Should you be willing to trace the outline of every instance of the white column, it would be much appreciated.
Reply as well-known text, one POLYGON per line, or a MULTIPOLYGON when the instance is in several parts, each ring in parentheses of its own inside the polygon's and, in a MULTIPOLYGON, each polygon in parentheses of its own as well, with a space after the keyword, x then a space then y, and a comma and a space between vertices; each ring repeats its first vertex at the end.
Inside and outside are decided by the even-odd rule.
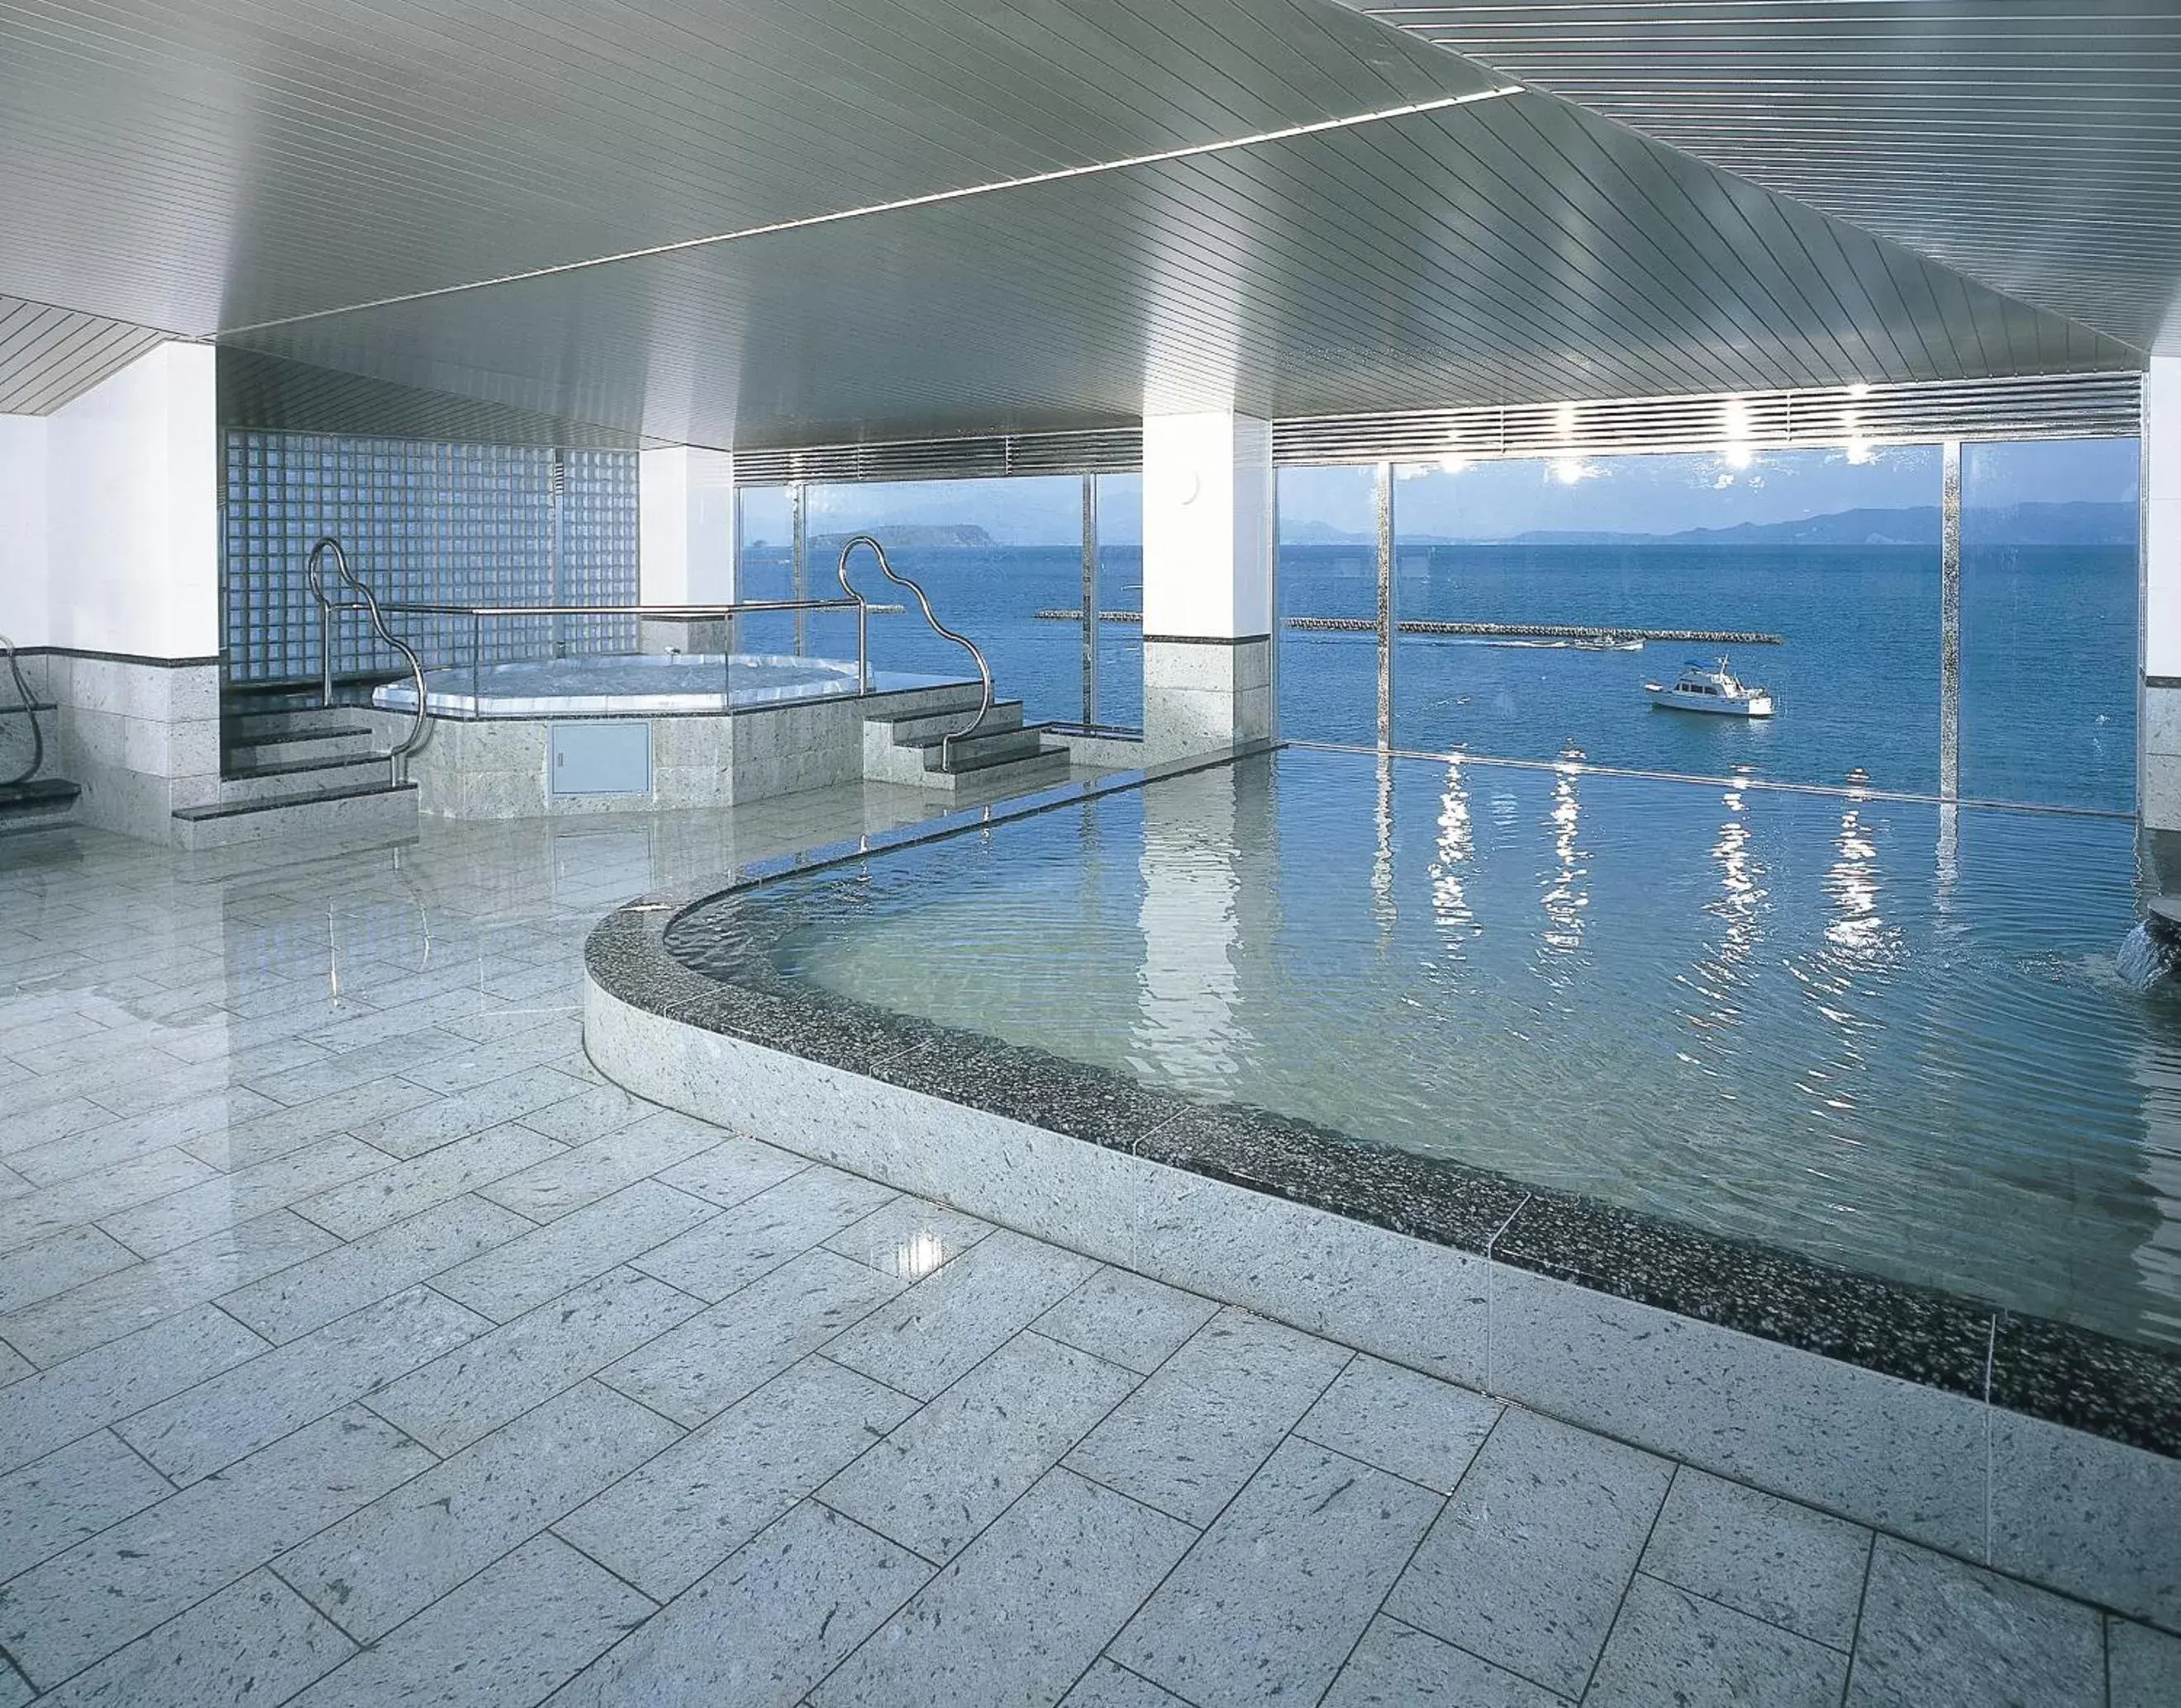
MULTIPOLYGON (((639 599, 645 605, 678 605, 732 603, 736 597, 737 578, 732 456, 731 453, 687 445, 646 449, 639 454, 639 599)), ((644 652, 717 652, 728 650, 725 624, 646 620, 640 644, 644 652)))
POLYGON ((2140 725, 2139 810, 2143 824, 2155 830, 2181 831, 2181 357, 2152 357, 2144 382, 2140 472, 2143 489, 2141 556, 2144 686, 2140 725))
POLYGON ((214 352, 210 346, 170 342, 159 345, 47 418, 47 507, 50 624, 55 645, 158 659, 207 658, 218 652, 218 438, 215 412, 214 352))
POLYGON ((1270 425, 1267 421, 1223 412, 1147 416, 1144 423, 1143 612, 1146 741, 1148 757, 1160 758, 1215 750, 1271 736, 1274 728, 1272 669, 1273 515, 1270 425))
POLYGON ((22 648, 43 647, 50 643, 47 525, 47 421, 44 416, 0 415, 0 633, 22 648))
POLYGON ((46 419, 46 515, 47 691, 61 706, 59 753, 48 753, 48 770, 83 785, 80 814, 89 822, 154 840, 173 836, 172 809, 210 800, 219 789, 218 689, 220 441, 216 412, 215 352, 209 345, 169 342, 157 346, 46 419))

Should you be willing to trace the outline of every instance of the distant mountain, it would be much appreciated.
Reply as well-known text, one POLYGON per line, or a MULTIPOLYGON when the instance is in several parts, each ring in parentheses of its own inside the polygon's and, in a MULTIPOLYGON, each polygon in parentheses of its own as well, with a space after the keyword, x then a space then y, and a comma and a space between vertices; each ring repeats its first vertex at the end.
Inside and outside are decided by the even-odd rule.
MULTIPOLYGON (((941 548, 991 548, 997 543, 984 526, 975 524, 899 523, 874 530, 890 550, 941 548)), ((814 556, 836 556, 852 533, 809 535, 807 549, 814 556)))
MULTIPOLYGON (((1666 534, 1582 530, 1532 530, 1510 538, 1509 544, 1665 544, 1707 546, 1809 545, 1814 546, 1937 545, 1941 538, 1941 510, 1935 505, 1889 509, 1864 508, 1781 522, 1694 529, 1666 534)), ((2134 544, 2137 536, 2138 509, 2133 504, 2095 502, 2033 502, 2005 508, 1973 508, 1964 511, 1964 542, 1972 546, 2068 546, 2134 544)))
POLYGON ((1510 537, 1505 543, 1552 545, 1595 544, 1709 546, 1747 546, 1782 544, 1836 546, 1937 544, 1940 539, 1941 514, 1937 506, 1892 509, 1866 508, 1772 523, 1742 523, 1724 527, 1690 529, 1668 533, 1598 530, 1531 530, 1510 537))
POLYGON ((1299 545, 1363 545, 1372 543, 1372 536, 1339 529, 1322 521, 1312 520, 1298 521, 1289 525, 1283 531, 1282 543, 1299 545))

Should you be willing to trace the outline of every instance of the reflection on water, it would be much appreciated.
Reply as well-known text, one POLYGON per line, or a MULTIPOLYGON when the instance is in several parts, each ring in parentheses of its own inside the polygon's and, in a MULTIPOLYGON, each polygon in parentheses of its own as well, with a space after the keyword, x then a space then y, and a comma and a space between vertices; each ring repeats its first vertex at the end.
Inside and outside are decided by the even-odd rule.
POLYGON ((1894 946, 1879 909, 1880 887, 1876 844, 1865 824, 1861 804, 1869 797, 1852 791, 1849 807, 1842 813, 1836 844, 1837 854, 1825 884, 1834 901, 1836 916, 1826 925, 1825 939, 1844 968, 1879 966, 1894 946))
POLYGON ((1142 946, 1136 981, 1133 1064, 1152 1077, 1185 1090, 1229 1095, 1248 1042, 1237 1018, 1240 988, 1235 952, 1240 934, 1238 901, 1240 882, 1235 855, 1232 779, 1215 782, 1203 790, 1146 797, 1140 864, 1141 891, 1137 916, 1142 946))
POLYGON ((1935 907, 1942 917, 1951 910, 1954 890, 1960 876, 1960 808, 1957 803, 1946 801, 1937 807, 1938 828, 1935 862, 1935 907))
POLYGON ((1438 821, 1438 838, 1430 873, 1433 916, 1440 928, 1454 945, 1477 928, 1465 890, 1465 872, 1474 857, 1474 835, 1467 792, 1461 774, 1461 760, 1457 758, 1448 760, 1438 821))
POLYGON ((1548 822, 1551 835, 1554 862, 1542 900, 1546 924, 1541 937, 1545 956, 1571 956, 1582 947, 1583 916, 1590 900, 1583 882, 1587 870, 1578 841, 1581 829, 1580 763, 1565 760, 1554 765, 1551 805, 1548 822))
POLYGON ((1372 862, 1371 883, 1374 914, 1383 934, 1390 934, 1397 923, 1394 892, 1394 761, 1390 756, 1380 756, 1377 761, 1377 795, 1374 807, 1374 824, 1377 837, 1372 862))
POLYGON ((1704 911, 1719 922, 1718 929, 1707 939, 1685 982, 1695 999, 1686 1017, 1696 1037, 1680 1057, 1685 1063, 1715 1076, 1730 1057, 1731 1032, 1743 1024, 1743 964, 1750 961, 1763 940, 1766 891, 1763 881, 1764 868, 1753 851, 1746 787, 1738 782, 1726 788, 1721 798, 1725 814, 1709 851, 1717 869, 1718 893, 1703 901, 1704 911))
POLYGON ((2146 1140, 2142 1157, 2143 1179, 2156 1208, 2148 1236, 2132 1256, 2145 1295, 2167 1303, 2163 1321, 2172 1338, 2181 1339, 2181 1066, 2172 1051, 2140 1048, 2133 1062, 2134 1082, 2141 1090, 2146 1140))
POLYGON ((1761 936, 1761 915, 1765 893, 1760 880, 1763 868, 1753 856, 1745 791, 1739 785, 1728 789, 1722 800, 1727 814, 1711 851, 1720 869, 1721 897, 1708 906, 1725 925, 1714 964, 1721 986, 1731 986, 1735 981, 1734 967, 1751 956, 1761 936))
POLYGON ((778 953, 784 972, 874 1003, 1120 1069, 1149 1083, 1276 1110, 1373 1139, 2044 1315, 2181 1346, 2181 995, 2132 989, 2115 962, 2135 914, 2129 824, 1963 807, 1950 829, 1934 804, 1490 765, 1473 759, 1392 761, 1389 792, 1374 757, 1291 751, 1254 765, 1180 779, 868 862, 868 883, 797 879, 755 904, 814 910, 778 953))

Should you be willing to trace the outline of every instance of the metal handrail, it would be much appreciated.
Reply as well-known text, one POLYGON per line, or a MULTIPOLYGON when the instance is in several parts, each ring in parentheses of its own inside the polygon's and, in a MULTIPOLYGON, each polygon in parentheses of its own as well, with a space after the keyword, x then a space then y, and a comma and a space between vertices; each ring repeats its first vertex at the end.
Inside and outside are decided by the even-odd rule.
POLYGON ((753 601, 712 605, 616 604, 551 604, 480 605, 423 603, 384 602, 380 608, 386 611, 407 614, 454 615, 487 618, 559 615, 624 615, 683 620, 731 617, 740 614, 780 611, 846 609, 864 605, 859 597, 838 599, 753 601))
POLYGON ((14 643, 4 636, 0 636, 0 654, 3 654, 15 689, 22 702, 19 707, 0 708, 0 712, 22 711, 29 721, 31 735, 31 758, 28 768, 17 775, 0 780, 0 786, 13 787, 33 780, 44 763, 44 735, 37 717, 39 704, 25 679, 14 643))
POLYGON ((337 610, 365 610, 376 638, 406 659, 417 697, 408 736, 389 752, 389 780, 398 785, 406 782, 406 759, 423 741, 427 730, 427 699, 423 669, 418 654, 387 626, 378 600, 353 570, 340 543, 332 537, 322 537, 312 548, 306 566, 306 584, 320 608, 322 704, 333 705, 333 615, 337 610), (325 591, 321 562, 330 553, 339 580, 359 596, 359 601, 334 600, 325 591))
MULTIPOLYGON (((943 734, 941 741, 941 769, 951 768, 953 743, 975 736, 988 718, 994 704, 992 675, 987 660, 975 643, 937 620, 922 586, 893 570, 881 542, 867 533, 851 536, 841 550, 837 572, 841 587, 859 608, 859 658, 869 656, 863 638, 869 606, 849 581, 848 565, 851 555, 859 546, 868 546, 886 579, 914 594, 928 624, 938 635, 966 648, 977 666, 981 683, 981 699, 976 715, 962 729, 943 734)), ((869 691, 867 666, 860 686, 869 691)))

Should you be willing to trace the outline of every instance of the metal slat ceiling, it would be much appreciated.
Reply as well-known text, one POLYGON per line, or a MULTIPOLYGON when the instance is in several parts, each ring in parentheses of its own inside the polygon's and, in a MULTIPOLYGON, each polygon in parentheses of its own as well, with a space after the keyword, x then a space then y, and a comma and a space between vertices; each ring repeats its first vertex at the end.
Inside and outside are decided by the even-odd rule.
POLYGON ((0 296, 0 414, 45 414, 113 373, 161 339, 161 333, 141 327, 8 296, 0 296))
POLYGON ((1905 245, 2020 300, 2072 318, 2140 349, 2181 346, 2181 11, 2167 0, 1466 0, 1460 5, 1391 6, 1345 0, 1371 15, 1905 245))
MULTIPOLYGON (((750 446, 1104 427, 1157 408, 1234 407, 1284 416, 2134 366, 2140 350, 1548 94, 1527 92, 1295 135, 1276 133, 1494 91, 1499 73, 1328 0, 641 0, 610 8, 550 0, 0 0, 0 291, 352 375, 615 433, 750 446)), ((1836 1, 1809 30, 1842 36, 1896 0, 1836 1)), ((1543 14, 1504 3, 1447 14, 1543 14)), ((1561 14, 1616 9, 1562 0, 1561 14)))
POLYGON ((474 397, 411 388, 346 372, 271 358, 237 349, 221 349, 217 360, 217 411, 221 426, 268 430, 502 444, 638 449, 648 443, 639 435, 599 428, 586 421, 504 407, 474 397))
POLYGON ((641 0, 610 7, 564 0, 0 0, 0 228, 9 233, 0 288, 191 334, 919 194, 1344 115, 1482 86, 1481 73, 1317 0, 1104 0, 1096 6, 962 0, 641 0))
POLYGON ((2133 353, 1549 97, 1520 95, 1346 129, 267 328, 235 340, 274 355, 670 438, 748 447, 979 431, 1026 432, 1133 419, 1146 410, 1229 406, 1281 416, 1557 397, 1665 394, 2133 366, 2133 353))
POLYGON ((1963 381, 1670 398, 1654 398, 1279 421, 1273 426, 1273 459, 1280 466, 1463 459, 1534 458, 1664 452, 1715 452, 1725 443, 1751 449, 1924 444, 1951 437, 1968 440, 2132 437, 2140 428, 2140 376, 2129 373, 1963 381))
MULTIPOLYGON (((1587 400, 1560 404, 1280 420, 1273 423, 1273 460, 1280 466, 1674 452, 1716 452, 1724 442, 1757 450, 1797 447, 1870 447, 1940 440, 2132 437, 2140 430, 2140 376, 2126 372, 1688 397, 1587 400)), ((737 453, 737 483, 757 488, 798 482, 861 482, 1046 473, 1125 472, 1141 469, 1142 430, 1133 427, 1086 433, 843 444, 737 453)))

